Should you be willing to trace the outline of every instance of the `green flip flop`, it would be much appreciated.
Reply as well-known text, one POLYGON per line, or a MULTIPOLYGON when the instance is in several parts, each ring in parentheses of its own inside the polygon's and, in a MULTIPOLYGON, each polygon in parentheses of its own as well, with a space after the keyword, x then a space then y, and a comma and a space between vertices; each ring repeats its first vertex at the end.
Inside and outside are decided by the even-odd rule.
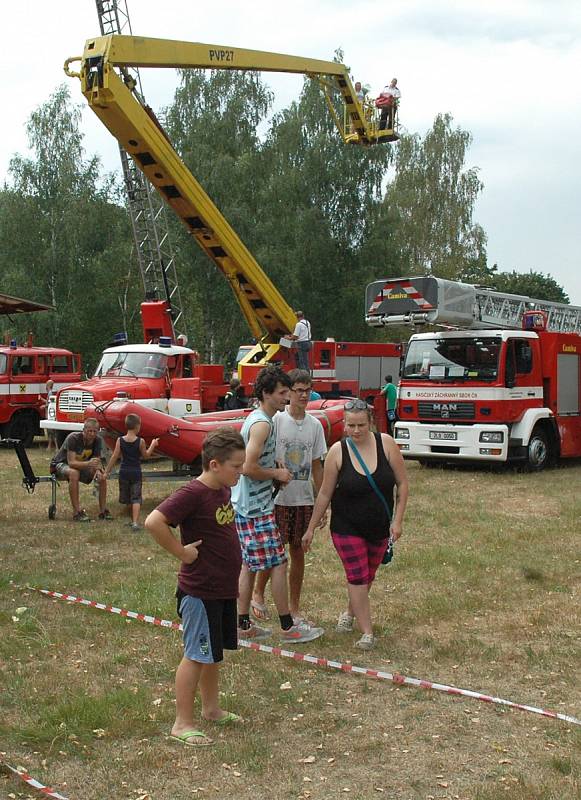
POLYGON ((236 714, 232 712, 227 712, 224 716, 217 720, 212 720, 213 723, 220 726, 225 726, 244 722, 244 720, 241 716, 236 714))
POLYGON ((213 740, 209 738, 206 734, 201 731, 195 730, 191 730, 179 735, 170 734, 169 738, 177 741, 184 745, 194 747, 209 746, 213 744, 213 740))

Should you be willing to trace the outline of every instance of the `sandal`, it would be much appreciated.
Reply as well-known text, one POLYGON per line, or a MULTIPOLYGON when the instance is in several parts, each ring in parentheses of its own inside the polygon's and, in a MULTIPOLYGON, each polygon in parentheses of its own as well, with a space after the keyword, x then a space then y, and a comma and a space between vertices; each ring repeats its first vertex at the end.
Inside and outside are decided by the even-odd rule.
POLYGON ((91 521, 85 510, 81 509, 73 515, 73 521, 82 523, 86 523, 91 521))
POLYGON ((265 621, 270 620, 271 616, 266 604, 251 600, 251 613, 254 618, 260 621, 265 621))
POLYGON ((169 738, 177 741, 184 745, 194 747, 209 746, 213 744, 213 740, 206 736, 206 734, 201 731, 195 730, 191 730, 179 735, 170 734, 169 738))
POLYGON ((244 720, 241 716, 236 714, 232 712, 226 712, 226 714, 220 718, 216 720, 207 720, 215 725, 222 726, 228 726, 232 724, 239 724, 244 722, 244 720))
POLYGON ((347 611, 343 611, 339 616, 336 628, 336 633, 348 633, 353 631, 353 625, 354 617, 350 615, 347 611))
POLYGON ((361 638, 355 643, 355 647, 361 650, 368 651, 374 648, 375 640, 375 636, 371 633, 366 633, 361 636, 361 638))

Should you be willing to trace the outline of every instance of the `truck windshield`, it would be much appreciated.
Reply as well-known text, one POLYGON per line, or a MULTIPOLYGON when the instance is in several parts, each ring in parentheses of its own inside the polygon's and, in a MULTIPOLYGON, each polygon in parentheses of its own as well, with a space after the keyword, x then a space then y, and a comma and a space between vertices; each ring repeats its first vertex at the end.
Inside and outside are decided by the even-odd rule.
POLYGON ((119 352, 104 353, 93 377, 107 377, 130 376, 142 378, 159 378, 163 377, 167 364, 167 356, 156 353, 140 353, 119 351, 119 352))
POLYGON ((432 339, 420 339, 410 341, 407 352, 402 377, 413 379, 427 379, 431 381, 494 381, 497 377, 501 339, 496 337, 438 338, 432 339))

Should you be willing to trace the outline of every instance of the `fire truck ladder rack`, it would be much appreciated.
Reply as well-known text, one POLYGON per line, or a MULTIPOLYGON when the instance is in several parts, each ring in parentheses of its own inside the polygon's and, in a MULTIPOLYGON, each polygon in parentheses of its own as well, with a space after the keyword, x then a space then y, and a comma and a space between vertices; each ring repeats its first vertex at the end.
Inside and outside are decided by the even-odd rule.
POLYGON ((307 75, 321 84, 343 140, 364 145, 393 140, 394 130, 379 131, 357 99, 346 67, 341 64, 272 53, 193 43, 127 36, 110 35, 87 40, 79 74, 71 72, 68 65, 77 58, 68 59, 64 67, 68 75, 81 77, 82 90, 91 108, 115 137, 182 221, 198 244, 214 262, 229 282, 254 337, 277 348, 279 339, 293 330, 296 318, 293 311, 200 185, 191 174, 169 142, 160 124, 119 76, 116 70, 141 67, 227 69, 287 72, 307 75), (348 127, 342 126, 330 95, 332 86, 339 94, 349 119, 348 127))
POLYGON ((527 311, 543 311, 548 315, 547 330, 556 332, 569 333, 581 333, 581 308, 564 304, 529 298, 502 294, 497 292, 481 289, 476 289, 476 297, 480 312, 480 319, 489 324, 506 328, 520 328, 523 314, 527 311))
MULTIPOLYGON (((129 213, 136 251, 136 255, 144 287, 145 299, 150 300, 166 299, 170 307, 172 325, 175 335, 179 333, 183 324, 183 311, 164 202, 124 148, 119 143, 119 148, 129 213)), ((113 34, 132 33, 126 0, 95 0, 101 33, 104 37, 113 34)), ((135 95, 141 104, 145 106, 139 69, 127 66, 120 69, 124 83, 135 95)))
POLYGON ((406 324, 417 325, 429 324, 450 327, 481 329, 492 328, 520 329, 522 325, 523 313, 529 311, 543 311, 547 316, 547 331, 567 333, 581 333, 581 307, 504 293, 480 287, 439 278, 423 276, 419 277, 386 279, 374 282, 366 288, 366 323, 375 327, 406 324))

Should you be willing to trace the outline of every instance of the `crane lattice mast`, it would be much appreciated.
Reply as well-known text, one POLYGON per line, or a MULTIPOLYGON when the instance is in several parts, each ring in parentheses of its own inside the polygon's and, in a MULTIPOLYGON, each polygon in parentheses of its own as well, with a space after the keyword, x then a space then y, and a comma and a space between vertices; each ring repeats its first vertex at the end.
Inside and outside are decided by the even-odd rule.
MULTIPOLYGON (((119 146, 128 206, 138 263, 143 283, 146 300, 168 300, 175 337, 184 326, 183 312, 173 252, 170 239, 165 203, 123 147, 119 146)), ((132 33, 126 0, 96 0, 101 35, 132 33)), ((124 82, 132 91, 142 105, 146 107, 138 68, 121 67, 120 72, 124 82)))

